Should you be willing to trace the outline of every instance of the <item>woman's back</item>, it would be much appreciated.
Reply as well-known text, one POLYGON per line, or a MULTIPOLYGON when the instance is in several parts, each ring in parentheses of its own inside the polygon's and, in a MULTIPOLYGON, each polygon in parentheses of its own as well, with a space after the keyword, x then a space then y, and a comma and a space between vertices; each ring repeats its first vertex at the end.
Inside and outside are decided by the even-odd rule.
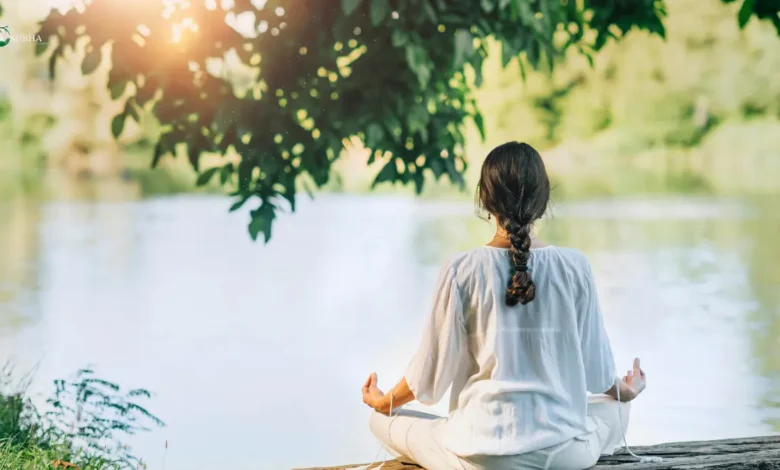
POLYGON ((372 414, 372 431, 390 448, 431 470, 448 468, 497 469, 555 468, 577 470, 593 467, 600 453, 612 453, 624 430, 618 401, 631 401, 645 388, 645 376, 636 358, 632 371, 616 382, 613 356, 599 307, 590 264, 582 253, 566 248, 534 246, 534 225, 545 215, 550 197, 550 182, 540 154, 527 143, 510 142, 492 149, 483 163, 477 188, 478 209, 487 220, 496 220, 496 234, 489 244, 454 257, 442 269, 429 319, 419 347, 403 378, 386 395, 377 387, 378 376, 372 373, 363 385, 363 401, 379 413, 372 414), (446 418, 386 414, 414 399, 431 406, 439 401, 451 386, 450 415, 446 418), (609 400, 599 405, 586 392, 597 394, 609 400))
POLYGON ((416 397, 425 404, 437 402, 451 383, 450 416, 443 430, 444 444, 458 455, 504 455, 519 454, 553 446, 593 430, 593 424, 587 420, 587 392, 603 393, 613 385, 615 375, 614 362, 599 309, 590 266, 585 256, 576 250, 551 246, 533 249, 527 265, 536 288, 535 299, 526 305, 507 306, 504 293, 512 275, 510 250, 486 246, 456 256, 447 263, 441 272, 433 314, 423 337, 423 344, 409 366, 406 378, 416 397), (446 363, 438 359, 447 356, 446 363))

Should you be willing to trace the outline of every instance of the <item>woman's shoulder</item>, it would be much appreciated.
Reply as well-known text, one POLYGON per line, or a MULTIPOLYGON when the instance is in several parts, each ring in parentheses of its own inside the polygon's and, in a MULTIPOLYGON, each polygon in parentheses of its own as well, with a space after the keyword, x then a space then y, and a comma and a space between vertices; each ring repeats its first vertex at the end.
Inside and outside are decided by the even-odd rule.
POLYGON ((454 273, 461 271, 469 265, 477 256, 478 249, 473 249, 459 252, 450 255, 442 262, 442 271, 450 271, 454 273))
POLYGON ((557 258, 574 264, 585 265, 589 264, 589 260, 585 253, 578 249, 577 248, 553 245, 549 245, 544 247, 532 250, 533 252, 541 254, 550 253, 554 255, 557 258))
POLYGON ((568 270, 578 272, 588 272, 591 266, 589 259, 585 253, 577 248, 560 246, 547 246, 532 251, 539 259, 561 265, 568 270))
MULTIPOLYGON (((454 277, 462 277, 470 274, 483 272, 487 265, 506 263, 508 258, 509 250, 485 245, 450 255, 443 263, 442 270, 454 277)), ((537 262, 548 264, 558 264, 567 271, 578 273, 586 273, 590 271, 591 267, 590 261, 585 253, 576 248, 553 245, 532 249, 532 263, 537 262)))
POLYGON ((592 278, 592 265, 587 255, 582 251, 578 249, 569 247, 559 247, 557 246, 552 249, 543 249, 538 251, 539 256, 536 261, 547 265, 546 271, 549 275, 559 279, 563 279, 573 285, 581 289, 585 286, 591 284, 592 278))
POLYGON ((505 254, 508 250, 486 246, 482 246, 452 254, 443 261, 441 270, 443 274, 462 279, 468 277, 481 269, 492 260, 505 254))
MULTIPOLYGON (((510 249, 494 247, 487 245, 483 245, 469 250, 458 252, 449 256, 444 262, 444 266, 455 270, 459 267, 463 267, 482 264, 486 260, 500 260, 505 258, 509 253, 510 249)), ((575 248, 553 245, 545 245, 547 246, 536 248, 532 248, 532 253, 541 258, 552 258, 564 261, 571 264, 587 266, 589 263, 588 257, 580 250, 575 248)))

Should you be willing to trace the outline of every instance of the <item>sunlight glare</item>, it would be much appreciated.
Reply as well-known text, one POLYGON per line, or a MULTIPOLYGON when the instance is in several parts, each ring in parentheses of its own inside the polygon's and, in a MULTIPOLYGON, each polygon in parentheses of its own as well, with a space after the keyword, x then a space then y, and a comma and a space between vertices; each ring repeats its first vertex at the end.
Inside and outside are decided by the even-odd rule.
POLYGON ((137 27, 138 32, 143 36, 145 37, 149 37, 152 33, 149 27, 145 25, 142 24, 137 27))
POLYGON ((238 15, 232 12, 226 16, 226 23, 238 32, 245 37, 257 37, 257 32, 259 28, 255 28, 256 15, 249 10, 238 15))
POLYGON ((192 17, 184 17, 180 23, 172 25, 172 39, 174 43, 180 43, 184 36, 185 32, 197 32, 199 28, 192 17))

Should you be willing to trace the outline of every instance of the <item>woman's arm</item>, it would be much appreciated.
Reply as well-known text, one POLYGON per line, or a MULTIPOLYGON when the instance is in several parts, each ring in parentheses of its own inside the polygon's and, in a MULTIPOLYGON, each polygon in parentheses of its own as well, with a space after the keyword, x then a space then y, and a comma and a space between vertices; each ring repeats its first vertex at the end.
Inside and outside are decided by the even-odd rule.
POLYGON ((415 400, 414 393, 411 391, 405 378, 404 378, 395 386, 391 389, 390 393, 386 395, 378 388, 377 383, 378 379, 376 373, 372 373, 367 380, 362 389, 364 403, 373 408, 379 413, 389 414, 391 410, 404 405, 415 400))

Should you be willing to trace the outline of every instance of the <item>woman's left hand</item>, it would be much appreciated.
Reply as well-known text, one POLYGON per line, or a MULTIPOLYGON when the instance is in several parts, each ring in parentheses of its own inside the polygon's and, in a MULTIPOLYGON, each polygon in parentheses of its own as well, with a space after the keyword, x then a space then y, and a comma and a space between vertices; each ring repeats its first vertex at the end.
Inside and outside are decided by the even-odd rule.
POLYGON ((364 384, 362 390, 363 402, 370 407, 378 411, 382 407, 384 394, 377 386, 378 378, 376 373, 372 373, 364 384))

